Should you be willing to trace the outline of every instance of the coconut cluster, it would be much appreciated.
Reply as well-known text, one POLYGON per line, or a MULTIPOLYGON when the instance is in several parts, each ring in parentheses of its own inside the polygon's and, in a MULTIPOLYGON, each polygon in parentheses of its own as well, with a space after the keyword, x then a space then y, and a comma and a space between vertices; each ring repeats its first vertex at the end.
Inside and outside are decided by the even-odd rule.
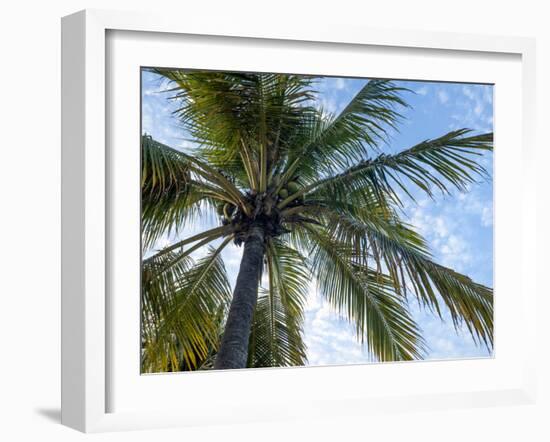
MULTIPOLYGON (((229 202, 219 202, 216 206, 217 213, 221 220, 222 225, 227 225, 231 224, 235 226, 235 243, 239 245, 242 241, 244 237, 238 233, 246 232, 251 224, 262 224, 267 235, 272 236, 277 236, 288 231, 283 226, 281 222, 281 213, 277 206, 278 203, 299 192, 302 187, 296 178, 284 184, 280 189, 277 194, 272 193, 274 189, 278 184, 276 179, 272 184, 271 190, 261 195, 259 195, 254 192, 246 192, 245 197, 251 204, 254 207, 251 214, 246 215, 236 206, 229 202)), ((287 204, 290 207, 304 203, 304 196, 302 195, 287 204)))
POLYGON ((285 186, 280 189, 278 195, 281 199, 285 199, 290 195, 294 194, 299 191, 300 187, 299 184, 295 181, 289 181, 285 186))

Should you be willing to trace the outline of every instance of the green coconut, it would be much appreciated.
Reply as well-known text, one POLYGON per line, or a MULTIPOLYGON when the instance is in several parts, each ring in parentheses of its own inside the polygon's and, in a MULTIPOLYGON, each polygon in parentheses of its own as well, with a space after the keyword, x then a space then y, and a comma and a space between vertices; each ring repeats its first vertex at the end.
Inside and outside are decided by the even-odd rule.
POLYGON ((290 194, 293 194, 299 191, 300 187, 298 183, 294 181, 289 181, 291 182, 288 182, 287 186, 286 186, 290 194))
POLYGON ((279 191, 278 196, 284 199, 288 197, 289 193, 287 189, 283 188, 279 191))
POLYGON ((222 216, 223 214, 224 216, 224 209, 225 203, 222 202, 217 204, 216 208, 218 215, 222 216))

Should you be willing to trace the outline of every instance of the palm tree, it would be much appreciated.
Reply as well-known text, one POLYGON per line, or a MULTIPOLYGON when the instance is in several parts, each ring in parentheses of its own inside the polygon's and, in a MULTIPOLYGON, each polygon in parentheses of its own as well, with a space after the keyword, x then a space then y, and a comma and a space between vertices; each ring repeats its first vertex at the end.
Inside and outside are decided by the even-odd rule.
POLYGON ((427 347, 408 309, 407 299, 413 297, 439 317, 447 310, 456 328, 465 325, 476 343, 493 347, 493 290, 433 260, 424 238, 402 219, 403 198, 413 198, 413 187, 431 197, 457 189, 465 192, 468 186, 488 174, 476 158, 492 148, 493 133, 477 134, 463 128, 388 155, 381 150, 390 128, 396 128, 403 117, 398 111, 407 105, 402 96, 406 90, 387 80, 369 80, 339 115, 332 115, 315 107, 315 78, 296 75, 191 71, 154 69, 170 83, 171 98, 178 103, 176 115, 195 145, 184 153, 156 141, 146 134, 142 136, 142 240, 144 252, 150 250, 163 235, 178 233, 190 225, 201 225, 202 218, 214 214, 219 224, 154 252, 142 261, 142 369, 149 372, 183 370, 305 365, 307 358, 303 332, 305 298, 310 281, 316 281, 319 293, 339 314, 354 324, 357 337, 379 361, 422 359, 427 347), (242 260, 232 295, 221 253, 230 242, 243 247, 242 260), (190 255, 207 248, 200 260, 190 255))

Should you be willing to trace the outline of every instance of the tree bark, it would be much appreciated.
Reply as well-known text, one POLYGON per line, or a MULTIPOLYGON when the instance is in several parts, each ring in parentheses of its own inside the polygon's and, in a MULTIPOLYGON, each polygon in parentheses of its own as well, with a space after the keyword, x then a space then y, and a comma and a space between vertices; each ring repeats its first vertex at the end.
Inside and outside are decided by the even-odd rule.
POLYGON ((252 226, 244 243, 243 254, 230 308, 221 343, 214 365, 214 369, 232 369, 245 368, 247 363, 249 339, 257 299, 265 249, 265 234, 262 226, 252 226))

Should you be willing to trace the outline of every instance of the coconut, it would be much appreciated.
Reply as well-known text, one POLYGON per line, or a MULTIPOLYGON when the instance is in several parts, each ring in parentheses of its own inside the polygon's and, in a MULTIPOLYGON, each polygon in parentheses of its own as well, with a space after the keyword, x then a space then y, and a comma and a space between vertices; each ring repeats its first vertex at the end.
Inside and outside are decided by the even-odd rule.
POLYGON ((221 202, 217 204, 216 208, 218 215, 222 216, 224 213, 224 209, 225 203, 221 202))
POLYGON ((300 187, 298 183, 294 181, 290 181, 287 185, 287 188, 290 194, 293 194, 299 191, 300 187))
POLYGON ((289 193, 287 189, 283 188, 279 191, 278 196, 284 199, 288 197, 289 193))

